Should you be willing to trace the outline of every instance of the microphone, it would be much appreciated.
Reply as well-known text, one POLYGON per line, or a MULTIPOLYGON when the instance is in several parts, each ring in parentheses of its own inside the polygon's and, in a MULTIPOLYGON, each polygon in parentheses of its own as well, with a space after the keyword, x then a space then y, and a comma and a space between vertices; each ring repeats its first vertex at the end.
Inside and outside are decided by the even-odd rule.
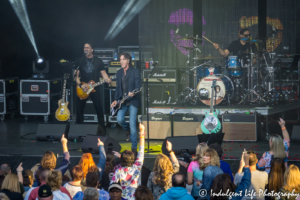
POLYGON ((85 55, 89 52, 85 51, 83 55, 83 56, 87 56, 85 55))

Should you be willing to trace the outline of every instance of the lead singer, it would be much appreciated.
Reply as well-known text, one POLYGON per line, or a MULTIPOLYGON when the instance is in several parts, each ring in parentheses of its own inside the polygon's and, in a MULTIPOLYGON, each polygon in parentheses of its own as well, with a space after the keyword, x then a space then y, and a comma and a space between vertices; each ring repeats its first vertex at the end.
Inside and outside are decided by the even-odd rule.
POLYGON ((139 93, 135 95, 132 92, 132 91, 141 87, 141 75, 139 70, 134 68, 131 66, 132 60, 131 56, 127 53, 121 53, 120 56, 121 69, 117 71, 117 81, 115 93, 114 100, 111 105, 112 108, 117 105, 117 101, 122 99, 125 96, 129 95, 130 97, 125 101, 120 109, 117 114, 117 121, 120 126, 126 131, 126 141, 129 141, 129 136, 132 143, 132 152, 137 153, 137 132, 136 123, 138 108, 140 107, 141 103, 140 97, 139 93), (125 122, 125 114, 129 109, 129 124, 125 122))

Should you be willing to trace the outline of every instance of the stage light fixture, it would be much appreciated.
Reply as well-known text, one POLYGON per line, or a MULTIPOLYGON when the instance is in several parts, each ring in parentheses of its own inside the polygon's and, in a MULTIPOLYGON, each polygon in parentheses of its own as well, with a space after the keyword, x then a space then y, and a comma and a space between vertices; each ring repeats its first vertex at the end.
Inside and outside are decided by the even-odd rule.
POLYGON ((38 57, 37 59, 37 63, 40 64, 44 62, 44 59, 42 57, 38 57))
POLYGON ((39 58, 39 55, 35 41, 31 27, 29 19, 27 12, 27 10, 25 0, 9 0, 9 1, 11 4, 22 25, 30 40, 37 55, 39 58))
POLYGON ((127 0, 124 4, 121 10, 110 28, 105 37, 105 41, 106 40, 110 39, 111 40, 122 30, 123 30, 126 25, 150 2, 150 0, 127 0))

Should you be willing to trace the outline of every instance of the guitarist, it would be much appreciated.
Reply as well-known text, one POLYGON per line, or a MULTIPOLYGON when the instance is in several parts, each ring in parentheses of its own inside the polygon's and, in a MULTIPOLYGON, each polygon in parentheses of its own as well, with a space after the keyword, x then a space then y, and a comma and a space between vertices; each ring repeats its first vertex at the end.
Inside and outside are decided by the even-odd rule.
POLYGON ((137 134, 136 121, 138 109, 140 107, 141 103, 140 97, 139 93, 135 95, 132 92, 132 91, 141 87, 141 75, 139 70, 134 68, 131 66, 132 60, 131 56, 127 53, 121 53, 120 56, 121 69, 117 71, 117 82, 114 100, 111 105, 111 109, 117 105, 117 101, 123 98, 124 96, 129 95, 130 97, 125 101, 120 109, 117 114, 117 121, 119 125, 121 125, 126 132, 126 141, 131 140, 132 144, 132 152, 137 153, 137 134), (129 124, 125 122, 125 114, 129 109, 129 124))
MULTIPOLYGON (((91 44, 92 43, 85 43, 84 46, 84 56, 78 60, 78 64, 79 68, 75 79, 77 84, 81 86, 82 90, 86 92, 89 88, 85 85, 82 85, 81 82, 85 82, 87 83, 91 80, 93 80, 98 83, 100 76, 100 74, 105 79, 107 83, 111 83, 111 79, 108 76, 104 68, 104 64, 102 60, 96 56, 93 55, 93 48, 91 44)), ((92 93, 90 93, 90 97, 93 102, 97 115, 98 119, 98 123, 105 129, 104 119, 104 115, 100 96, 100 89, 96 89, 96 92, 92 93)), ((78 98, 78 104, 77 123, 83 123, 83 118, 84 110, 87 98, 82 100, 80 99, 81 98, 75 97, 78 98)))

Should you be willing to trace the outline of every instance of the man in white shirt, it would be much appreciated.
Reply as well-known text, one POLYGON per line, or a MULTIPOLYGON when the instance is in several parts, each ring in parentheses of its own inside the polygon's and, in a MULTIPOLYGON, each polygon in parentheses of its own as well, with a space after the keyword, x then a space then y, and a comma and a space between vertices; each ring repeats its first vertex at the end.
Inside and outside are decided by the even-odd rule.
MULTIPOLYGON (((253 151, 248 151, 249 157, 249 166, 251 174, 251 184, 247 190, 247 191, 244 198, 243 196, 243 200, 253 199, 254 200, 264 200, 265 198, 262 194, 264 193, 265 187, 268 183, 268 174, 264 171, 259 171, 256 169, 256 165, 258 161, 256 155, 253 151)), ((238 171, 234 179, 234 183, 237 187, 240 184, 244 173, 242 173, 243 167, 246 165, 242 162, 238 171)))

